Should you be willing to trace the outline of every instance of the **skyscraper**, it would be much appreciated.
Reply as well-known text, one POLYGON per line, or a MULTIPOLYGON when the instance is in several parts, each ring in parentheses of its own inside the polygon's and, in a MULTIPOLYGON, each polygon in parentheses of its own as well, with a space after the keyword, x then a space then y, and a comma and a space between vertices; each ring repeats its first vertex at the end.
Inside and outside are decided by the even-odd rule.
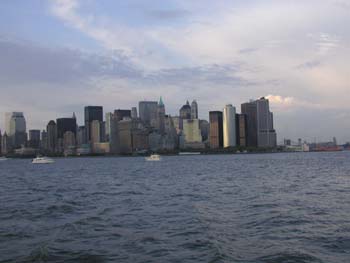
POLYGON ((41 131, 39 130, 29 130, 29 137, 28 146, 32 148, 38 149, 40 146, 40 139, 41 131))
POLYGON ((255 102, 253 101, 249 101, 251 102, 243 103, 241 106, 241 113, 245 115, 246 117, 247 130, 246 133, 247 135, 246 146, 251 147, 257 147, 258 145, 257 136, 257 106, 255 102))
POLYGON ((180 118, 184 120, 185 119, 191 119, 191 107, 188 100, 187 102, 186 100, 186 104, 182 106, 179 112, 180 114, 180 118))
POLYGON ((47 145, 46 147, 49 153, 55 153, 57 149, 57 127, 55 121, 51 120, 47 125, 46 132, 47 130, 47 145))
POLYGON ((273 114, 274 113, 270 112, 269 105, 269 100, 262 97, 255 102, 257 106, 257 114, 258 142, 258 147, 275 147, 277 143, 276 133, 274 129, 273 120, 273 114))
POLYGON ((231 147, 235 147, 236 145, 236 119, 235 121, 236 114, 236 110, 231 104, 224 106, 223 117, 223 138, 224 148, 231 147))
POLYGON ((119 121, 124 119, 125 118, 131 118, 131 110, 122 109, 118 109, 114 111, 114 117, 119 121))
POLYGON ((71 131, 75 136, 76 134, 76 129, 77 127, 75 118, 60 118, 56 120, 57 126, 57 138, 59 139, 63 139, 64 135, 67 131, 71 131))
POLYGON ((157 109, 157 127, 158 131, 160 134, 164 134, 165 132, 165 106, 163 102, 162 97, 160 97, 160 98, 157 109))
POLYGON ((198 119, 198 105, 196 101, 197 100, 193 100, 191 104, 191 119, 198 119))
POLYGON ((254 147, 275 147, 277 143, 276 133, 274 129, 273 122, 273 115, 269 108, 269 101, 263 97, 255 101, 251 101, 247 103, 242 104, 242 113, 247 116, 247 146, 254 147))
MULTIPOLYGON (((11 143, 14 148, 18 148, 26 144, 27 139, 26 128, 26 121, 22 112, 12 112, 8 127, 9 128, 9 132, 8 136, 10 137, 11 143)), ((6 113, 6 118, 8 118, 8 116, 6 113)))
POLYGON ((247 145, 247 119, 245 114, 236 114, 236 122, 237 140, 237 145, 244 147, 248 146, 247 145))
POLYGON ((95 120, 97 120, 100 122, 104 121, 103 120, 103 107, 101 106, 86 106, 84 109, 84 116, 86 131, 87 134, 86 135, 87 141, 90 142, 91 138, 90 132, 91 130, 91 122, 95 120))
POLYGON ((147 125, 150 126, 155 127, 157 122, 157 116, 158 102, 156 101, 140 101, 139 104, 139 116, 142 121, 147 125))
POLYGON ((209 111, 210 131, 210 148, 215 149, 224 147, 223 146, 223 113, 220 111, 211 111, 210 113, 209 111))

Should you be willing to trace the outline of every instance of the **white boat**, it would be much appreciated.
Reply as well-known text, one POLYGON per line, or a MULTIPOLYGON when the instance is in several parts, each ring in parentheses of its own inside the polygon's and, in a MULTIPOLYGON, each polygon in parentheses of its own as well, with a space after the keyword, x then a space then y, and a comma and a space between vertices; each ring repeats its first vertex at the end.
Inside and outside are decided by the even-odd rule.
POLYGON ((49 164, 54 163, 54 160, 50 158, 46 157, 37 157, 33 159, 32 162, 34 164, 49 164))
POLYGON ((145 158, 147 162, 148 161, 160 161, 161 160, 161 156, 157 154, 153 154, 150 156, 145 158))
POLYGON ((9 159, 5 157, 0 157, 0 161, 7 161, 9 159))

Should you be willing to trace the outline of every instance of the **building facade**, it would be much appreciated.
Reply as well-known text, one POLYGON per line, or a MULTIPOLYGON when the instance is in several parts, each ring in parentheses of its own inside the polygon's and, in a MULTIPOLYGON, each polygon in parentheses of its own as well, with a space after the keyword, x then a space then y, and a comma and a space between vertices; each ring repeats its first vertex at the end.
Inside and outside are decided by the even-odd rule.
POLYGON ((215 149, 222 148, 223 146, 223 113, 220 111, 213 111, 209 112, 210 132, 210 138, 209 140, 210 144, 210 148, 215 149))
POLYGON ((236 122, 235 117, 236 119, 236 109, 230 104, 229 104, 224 107, 223 114, 223 140, 224 148, 233 147, 237 146, 236 145, 236 122))

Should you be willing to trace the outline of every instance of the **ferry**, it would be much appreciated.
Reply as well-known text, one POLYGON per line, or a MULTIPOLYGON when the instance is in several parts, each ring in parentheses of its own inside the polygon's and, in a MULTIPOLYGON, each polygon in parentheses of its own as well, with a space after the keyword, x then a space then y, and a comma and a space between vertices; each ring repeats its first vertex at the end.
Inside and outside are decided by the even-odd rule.
POLYGON ((157 154, 153 154, 148 157, 145 157, 146 161, 160 161, 161 160, 161 156, 157 154))
POLYGON ((32 162, 34 164, 50 164, 54 163, 54 160, 50 158, 46 157, 37 157, 33 159, 32 162))

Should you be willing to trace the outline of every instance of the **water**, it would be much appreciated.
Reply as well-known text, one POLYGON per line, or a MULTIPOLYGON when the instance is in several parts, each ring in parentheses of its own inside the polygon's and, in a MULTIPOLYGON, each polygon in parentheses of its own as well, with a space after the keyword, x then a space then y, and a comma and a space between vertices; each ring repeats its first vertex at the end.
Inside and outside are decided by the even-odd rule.
POLYGON ((311 153, 164 157, 161 162, 147 162, 142 158, 83 158, 57 159, 54 165, 32 165, 29 160, 11 160, 0 163, 0 262, 272 262, 350 262, 350 152, 337 153, 311 153))

